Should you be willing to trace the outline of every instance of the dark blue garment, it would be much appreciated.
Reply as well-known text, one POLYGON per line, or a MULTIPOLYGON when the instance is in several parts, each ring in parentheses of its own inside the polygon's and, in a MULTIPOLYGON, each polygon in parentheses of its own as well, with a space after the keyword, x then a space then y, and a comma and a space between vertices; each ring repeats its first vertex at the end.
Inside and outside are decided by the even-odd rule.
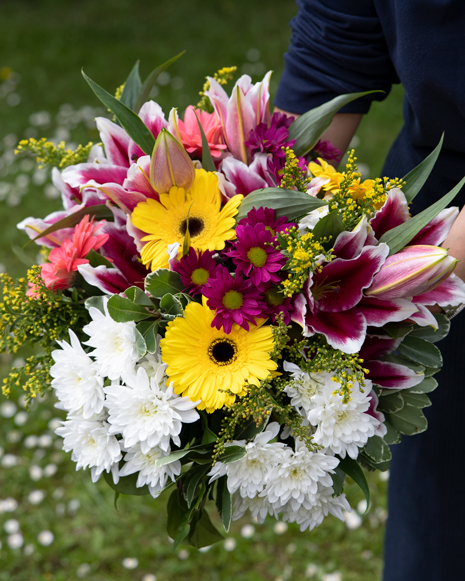
MULTIPOLYGON (((465 51, 462 46, 465 29, 465 0, 298 0, 299 14, 291 23, 293 32, 289 50, 285 57, 285 67, 274 105, 291 112, 302 113, 340 94, 381 88, 386 94, 374 94, 347 105, 344 112, 367 113, 372 100, 384 99, 393 83, 401 82, 405 89, 404 111, 405 125, 391 149, 381 175, 404 176, 434 148, 445 130, 444 147, 433 173, 413 205, 413 212, 421 211, 453 188, 465 174, 465 51)), ((465 340, 463 334, 464 313, 453 321, 451 334, 439 344, 444 358, 444 368, 437 376, 439 387, 430 397, 434 405, 424 411, 430 426, 424 434, 403 438, 401 444, 392 447, 393 456, 388 499, 389 516, 386 529, 384 581, 440 581, 465 579, 465 560, 462 555, 465 526, 465 505, 462 494, 465 471, 461 458, 465 445, 464 421, 465 399, 465 340)), ((455 199, 454 204, 463 207, 465 200, 465 188, 455 199)))

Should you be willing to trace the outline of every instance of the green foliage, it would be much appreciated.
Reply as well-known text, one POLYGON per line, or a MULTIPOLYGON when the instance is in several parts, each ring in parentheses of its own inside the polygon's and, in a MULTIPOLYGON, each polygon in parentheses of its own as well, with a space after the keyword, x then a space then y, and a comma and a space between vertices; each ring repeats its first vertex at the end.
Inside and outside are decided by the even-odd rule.
POLYGON ((159 269, 146 276, 145 280, 145 289, 152 297, 160 299, 164 297, 167 294, 176 294, 181 292, 184 290, 184 286, 178 273, 165 269, 159 269))
POLYGON ((436 162, 443 145, 444 135, 443 132, 439 143, 429 156, 428 156, 417 166, 408 173, 403 179, 405 183, 402 190, 408 202, 412 202, 421 189, 428 178, 436 162))

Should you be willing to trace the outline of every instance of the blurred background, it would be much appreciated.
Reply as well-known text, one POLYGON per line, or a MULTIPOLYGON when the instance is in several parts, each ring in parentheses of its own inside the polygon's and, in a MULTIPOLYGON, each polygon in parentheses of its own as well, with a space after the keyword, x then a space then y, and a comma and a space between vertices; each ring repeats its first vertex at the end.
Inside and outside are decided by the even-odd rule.
MULTIPOLYGON (((26 236, 15 225, 28 216, 42 217, 60 208, 59 193, 51 183, 48 170, 38 170, 33 159, 13 154, 19 139, 46 137, 53 142, 65 141, 68 147, 99 140, 93 118, 106 114, 80 74, 81 69, 112 94, 121 85, 138 58, 143 79, 155 67, 185 49, 187 53, 159 78, 151 96, 168 113, 173 105, 181 112, 190 103, 196 104, 205 78, 224 66, 238 65, 238 74, 249 74, 255 82, 272 68, 271 95, 276 89, 290 35, 289 21, 297 10, 293 0, 189 0, 138 2, 131 0, 3 0, 0 9, 0 270, 16 277, 24 275, 26 268, 37 261, 37 246, 24 247, 26 236)), ((186 577, 208 581, 248 581, 263 580, 372 581, 381 578, 383 526, 387 516, 385 499, 387 474, 370 475, 372 502, 368 513, 360 492, 350 482, 346 492, 354 509, 344 524, 330 516, 315 531, 300 533, 299 528, 270 520, 260 526, 246 517, 234 525, 223 542, 201 551, 185 546, 174 551, 166 534, 165 498, 121 497, 115 510, 113 492, 102 482, 93 486, 88 472, 77 472, 68 455, 61 451, 61 439, 53 435, 61 416, 51 397, 37 402, 26 413, 22 393, 15 393, 8 401, 0 394, 0 581, 73 580, 170 581, 186 577)), ((353 141, 364 177, 379 176, 385 155, 402 124, 402 89, 398 85, 384 102, 374 104, 353 141)), ((15 360, 11 356, 0 355, 0 373, 3 377, 15 360)))

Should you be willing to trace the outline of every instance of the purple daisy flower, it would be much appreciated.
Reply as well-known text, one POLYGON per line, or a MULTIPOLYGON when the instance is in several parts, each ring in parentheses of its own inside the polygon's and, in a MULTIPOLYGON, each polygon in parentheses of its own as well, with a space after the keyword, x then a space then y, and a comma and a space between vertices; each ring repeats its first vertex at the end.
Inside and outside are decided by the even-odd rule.
POLYGON ((329 141, 323 140, 319 140, 315 146, 313 151, 316 157, 320 157, 327 161, 334 160, 339 162, 342 156, 342 152, 329 141))
POLYGON ((177 272, 180 276, 183 284, 190 294, 197 294, 201 293, 204 285, 217 274, 218 265, 213 258, 214 253, 210 251, 198 252, 191 246, 188 254, 184 256, 172 266, 173 270, 177 272))
POLYGON ((285 325, 289 325, 291 318, 291 314, 293 310, 292 302, 290 297, 286 297, 279 291, 279 287, 276 285, 270 285, 263 293, 267 307, 267 315, 271 317, 274 324, 276 321, 276 315, 279 313, 283 313, 283 321, 285 325))
POLYGON ((219 266, 215 278, 210 280, 208 285, 203 288, 203 295, 208 299, 207 304, 209 308, 216 311, 215 317, 210 325, 220 330, 222 326, 226 334, 230 334, 232 328, 232 324, 235 323, 247 331, 249 330, 249 323, 256 324, 255 317, 261 317, 266 310, 266 306, 259 292, 250 280, 244 280, 240 274, 236 274, 234 278, 225 267, 219 266))
POLYGON ((264 224, 261 223, 253 225, 247 224, 242 226, 238 225, 236 229, 237 240, 234 244, 233 249, 228 252, 228 256, 232 258, 237 267, 237 273, 242 273, 250 278, 257 287, 263 288, 263 283, 280 283, 280 278, 278 273, 286 262, 286 258, 273 244, 273 237, 270 231, 266 229, 264 224))
POLYGON ((275 156, 280 157, 286 157, 282 147, 292 147, 296 140, 289 140, 289 133, 288 128, 292 123, 294 118, 281 113, 274 113, 271 119, 270 128, 264 123, 258 124, 256 128, 249 133, 248 140, 244 142, 245 146, 251 149, 252 152, 258 151, 267 153, 271 153, 275 156))
POLYGON ((286 217, 276 218, 276 214, 275 210, 268 208, 261 207, 257 209, 253 208, 248 212, 247 216, 239 221, 238 224, 242 226, 248 224, 254 226, 257 224, 264 224, 266 230, 270 231, 274 238, 277 232, 282 232, 296 225, 295 223, 288 223, 286 217))

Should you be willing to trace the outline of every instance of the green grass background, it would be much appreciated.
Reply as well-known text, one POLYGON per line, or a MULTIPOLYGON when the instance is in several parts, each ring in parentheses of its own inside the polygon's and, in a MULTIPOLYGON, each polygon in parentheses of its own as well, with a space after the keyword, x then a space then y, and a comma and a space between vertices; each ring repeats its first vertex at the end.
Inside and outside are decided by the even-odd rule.
MULTIPOLYGON (((160 581, 180 579, 229 580, 243 581, 293 579, 336 579, 367 581, 380 579, 382 564, 382 543, 386 485, 375 475, 371 478, 372 508, 355 531, 331 517, 314 532, 301 533, 293 525, 283 534, 274 533, 274 520, 256 528, 252 538, 243 538, 241 528, 250 522, 246 517, 228 534, 238 545, 228 552, 222 542, 203 554, 191 548, 173 552, 165 532, 165 497, 156 501, 144 498, 124 497, 115 511, 112 492, 103 484, 91 485, 89 473, 76 473, 68 456, 59 450, 59 440, 48 447, 25 447, 25 436, 52 434, 50 420, 61 415, 50 401, 36 402, 24 427, 15 425, 15 417, 0 417, 0 454, 14 454, 18 465, 8 468, 0 464, 0 501, 11 496, 19 503, 15 512, 0 513, 0 581, 58 580, 141 580, 150 573, 160 581), (11 518, 19 522, 27 549, 9 549, 4 525, 11 518), (30 475, 30 466, 46 467, 51 464, 57 467, 56 474, 34 481, 30 475), (42 530, 51 530, 56 538, 50 546, 42 547, 36 538, 42 530), (34 488, 45 492, 45 500, 37 506, 30 503, 27 497, 34 488), (138 559, 138 566, 129 570, 122 565, 125 558, 138 559)), ((269 68, 274 71, 271 89, 273 95, 283 66, 283 56, 291 35, 288 23, 297 8, 291 0, 189 0, 138 2, 131 0, 3 0, 0 9, 0 68, 9 67, 15 72, 16 85, 9 94, 2 94, 0 77, 0 193, 3 182, 13 194, 19 176, 33 173, 22 161, 7 162, 13 135, 18 141, 31 133, 31 115, 46 110, 51 116, 51 122, 39 128, 39 136, 51 137, 57 126, 55 116, 65 102, 77 109, 100 106, 79 73, 81 69, 110 92, 122 83, 136 60, 140 58, 143 77, 155 67, 185 49, 187 53, 172 66, 167 84, 159 85, 156 99, 167 113, 173 105, 182 110, 188 103, 196 103, 205 76, 233 63, 258 81, 269 68)), ((46 198, 43 185, 31 185, 19 203, 0 202, 0 264, 16 277, 36 258, 37 248, 31 245, 24 249, 25 237, 15 224, 28 216, 44 216, 59 207, 59 201, 46 198)), ((402 89, 397 86, 383 103, 375 103, 358 131, 356 141, 357 156, 368 176, 378 176, 385 156, 402 123, 402 89)), ((81 123, 70 133, 73 142, 99 141, 96 130, 81 123)), ((351 484, 347 492, 354 507, 363 498, 351 484)), ((0 361, 3 374, 12 360, 4 356, 0 361)))

